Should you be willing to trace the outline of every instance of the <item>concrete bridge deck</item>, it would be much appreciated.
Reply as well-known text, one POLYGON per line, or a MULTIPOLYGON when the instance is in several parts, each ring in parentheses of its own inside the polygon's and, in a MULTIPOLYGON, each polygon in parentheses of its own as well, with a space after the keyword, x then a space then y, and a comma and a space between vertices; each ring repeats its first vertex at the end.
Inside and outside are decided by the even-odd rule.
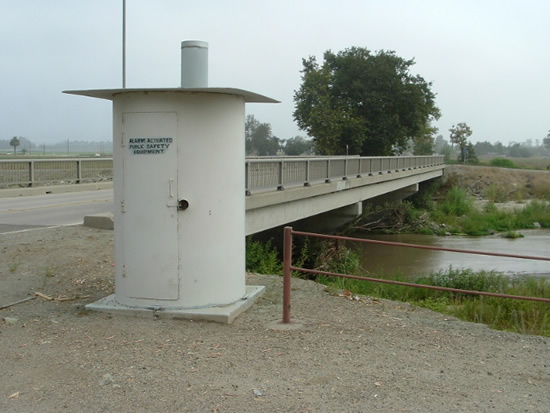
MULTIPOLYGON (((295 163, 300 162, 312 170, 312 162, 338 163, 338 170, 323 177, 314 176, 310 171, 303 174, 311 179, 283 181, 286 160, 263 160, 273 168, 273 162, 279 162, 278 168, 272 169, 271 177, 278 175, 280 182, 271 182, 271 188, 267 191, 263 188, 254 192, 247 186, 249 195, 246 199, 246 236, 292 222, 316 216, 319 223, 325 223, 327 228, 336 227, 361 214, 363 201, 382 197, 387 200, 403 199, 417 192, 419 183, 442 176, 444 171, 443 157, 434 157, 342 158, 290 160, 295 163), (361 162, 369 165, 362 170, 361 162)), ((249 167, 246 175, 250 181, 249 167)), ((293 169, 297 169, 296 165, 291 164, 293 169)))

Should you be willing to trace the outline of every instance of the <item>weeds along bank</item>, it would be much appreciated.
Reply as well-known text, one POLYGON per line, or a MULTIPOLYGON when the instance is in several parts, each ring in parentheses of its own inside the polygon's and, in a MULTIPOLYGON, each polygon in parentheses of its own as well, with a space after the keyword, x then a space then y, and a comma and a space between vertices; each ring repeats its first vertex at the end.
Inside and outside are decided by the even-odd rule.
MULTIPOLYGON (((391 233, 405 232, 426 234, 481 236, 498 233, 506 237, 521 237, 520 229, 535 228, 550 228, 550 174, 545 171, 518 171, 498 168, 463 166, 450 167, 444 179, 425 186, 414 196, 404 202, 366 207, 362 216, 341 231, 347 234, 380 232, 391 233), (501 202, 514 202, 522 207, 502 208, 501 202), (480 205, 479 199, 486 201, 480 205)), ((550 306, 544 303, 464 295, 345 279, 320 277, 316 280, 323 283, 334 293, 361 294, 406 302, 452 315, 465 320, 484 323, 494 328, 524 333, 550 336, 550 306)), ((507 294, 550 298, 550 283, 544 279, 525 277, 512 279, 501 274, 486 271, 475 273, 468 269, 451 269, 414 280, 415 283, 507 294)), ((360 275, 366 275, 360 264, 360 257, 343 243, 307 239, 295 247, 293 259, 296 265, 332 272, 360 275)), ((282 270, 280 253, 271 242, 263 243, 252 239, 247 242, 247 269, 261 273, 280 274, 282 270)), ((412 281, 401 274, 383 276, 403 281, 412 281)), ((378 276, 369 272, 370 277, 378 276)))
MULTIPOLYGON (((531 199, 550 200, 550 171, 546 167, 534 170, 528 169, 517 169, 517 164, 504 164, 512 167, 497 167, 462 165, 448 165, 445 170, 445 174, 442 180, 443 185, 447 188, 458 186, 477 199, 485 199, 495 202, 507 202, 511 201, 522 202, 531 199)), ((550 159, 538 162, 542 165, 550 164, 550 159)))

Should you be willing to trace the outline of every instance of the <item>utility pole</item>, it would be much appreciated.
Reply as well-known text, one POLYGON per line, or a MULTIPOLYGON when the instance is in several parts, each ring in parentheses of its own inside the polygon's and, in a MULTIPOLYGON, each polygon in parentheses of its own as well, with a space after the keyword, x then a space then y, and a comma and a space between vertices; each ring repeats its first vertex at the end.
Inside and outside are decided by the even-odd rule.
POLYGON ((122 7, 123 5, 122 16, 122 87, 126 89, 126 0, 123 0, 122 7))

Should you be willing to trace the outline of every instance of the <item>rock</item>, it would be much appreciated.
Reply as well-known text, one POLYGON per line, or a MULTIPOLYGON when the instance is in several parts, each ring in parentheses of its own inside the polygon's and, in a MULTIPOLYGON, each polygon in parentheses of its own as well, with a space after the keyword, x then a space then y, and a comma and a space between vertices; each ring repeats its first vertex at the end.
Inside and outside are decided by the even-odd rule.
POLYGON ((19 320, 18 318, 12 317, 4 317, 3 319, 5 323, 9 325, 12 325, 16 324, 19 320))
POLYGON ((105 386, 111 384, 113 380, 113 378, 111 374, 107 373, 108 374, 104 374, 99 382, 100 386, 105 386))

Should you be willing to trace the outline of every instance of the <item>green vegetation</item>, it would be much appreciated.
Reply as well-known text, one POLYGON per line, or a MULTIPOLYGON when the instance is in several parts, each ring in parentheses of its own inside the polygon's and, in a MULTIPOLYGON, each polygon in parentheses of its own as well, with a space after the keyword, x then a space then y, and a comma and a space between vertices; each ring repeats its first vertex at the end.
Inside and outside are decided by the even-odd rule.
POLYGON ((470 127, 466 123, 462 122, 455 125, 454 124, 450 130, 450 139, 453 144, 457 144, 459 151, 458 161, 462 163, 477 163, 478 161, 474 146, 468 139, 473 133, 470 127))
POLYGON ((516 169, 520 167, 516 164, 516 163, 509 159, 499 158, 494 158, 490 160, 490 165, 495 167, 512 168, 516 169))
MULTIPOLYGON (((492 328, 526 334, 550 336, 550 307, 547 303, 455 293, 364 281, 322 276, 316 280, 327 285, 329 291, 347 290, 353 293, 398 301, 402 301, 457 317, 463 320, 487 324, 492 328)), ((447 271, 435 273, 423 278, 418 278, 414 283, 428 285, 522 296, 550 298, 550 283, 546 280, 532 277, 510 278, 494 272, 474 272, 468 269, 457 270, 450 267, 447 271)), ((402 281, 409 281, 398 275, 384 278, 402 281)))
POLYGON ((412 141, 415 154, 432 153, 434 130, 430 123, 439 118, 440 112, 435 103, 435 95, 431 90, 431 84, 418 75, 412 74, 411 69, 415 62, 401 58, 391 51, 372 52, 362 47, 352 47, 336 53, 327 50, 323 56, 323 62, 319 63, 315 57, 303 58, 302 84, 294 96, 296 107, 293 115, 299 127, 312 137, 317 153, 325 155, 390 155, 404 151, 412 141))
POLYGON ((410 201, 387 205, 373 209, 366 209, 362 218, 351 227, 351 231, 364 230, 376 230, 384 232, 410 232, 443 235, 447 233, 460 235, 481 236, 488 235, 498 232, 511 232, 523 229, 531 229, 539 226, 550 229, 550 202, 535 199, 518 209, 504 210, 497 208, 494 202, 499 200, 498 188, 492 187, 492 199, 482 208, 476 207, 473 201, 463 189, 454 186, 445 195, 443 199, 436 203, 430 200, 432 192, 420 193, 410 201), (384 225, 384 221, 391 222, 393 225, 384 225), (377 222, 376 226, 368 224, 373 222, 377 222))
POLYGON ((246 270, 250 272, 265 274, 282 275, 282 262, 277 249, 273 246, 271 241, 263 242, 255 240, 251 237, 247 237, 246 244, 246 270))
POLYGON ((512 239, 523 238, 524 236, 524 235, 516 231, 509 231, 504 234, 503 235, 504 238, 512 239))

